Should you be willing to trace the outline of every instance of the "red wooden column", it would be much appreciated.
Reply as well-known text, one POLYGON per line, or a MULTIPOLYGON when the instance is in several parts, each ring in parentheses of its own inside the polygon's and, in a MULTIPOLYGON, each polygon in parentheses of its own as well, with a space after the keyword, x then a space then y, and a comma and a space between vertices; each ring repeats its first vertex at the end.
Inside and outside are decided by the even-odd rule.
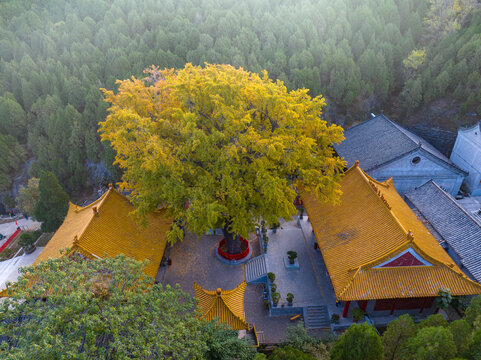
POLYGON ((343 318, 346 318, 348 313, 350 302, 351 301, 346 301, 343 312, 343 318))
POLYGON ((365 312, 367 307, 368 301, 369 300, 364 300, 361 306, 361 310, 364 312, 365 312))
POLYGON ((422 305, 420 310, 419 313, 421 314, 423 311, 425 307, 428 300, 428 298, 425 298, 422 305))
POLYGON ((395 298, 391 309, 390 315, 393 315, 397 302, 397 298, 396 300, 395 298))

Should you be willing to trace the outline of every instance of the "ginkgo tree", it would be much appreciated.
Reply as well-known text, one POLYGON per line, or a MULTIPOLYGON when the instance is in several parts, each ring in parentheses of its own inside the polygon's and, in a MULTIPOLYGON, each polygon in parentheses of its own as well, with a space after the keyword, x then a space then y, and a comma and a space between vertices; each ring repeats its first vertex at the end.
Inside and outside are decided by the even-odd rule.
POLYGON ((172 242, 182 237, 182 226, 197 234, 205 233, 209 229, 221 227, 227 242, 227 253, 234 254, 240 253, 240 237, 245 237, 263 220, 268 224, 278 223, 278 218, 289 218, 296 213, 294 202, 298 185, 315 194, 321 200, 336 202, 340 194, 339 182, 345 163, 335 155, 332 145, 343 140, 342 128, 322 120, 321 113, 326 101, 320 96, 311 98, 306 88, 288 92, 283 82, 270 80, 266 71, 260 75, 226 65, 207 64, 203 67, 187 64, 181 70, 149 68, 146 80, 133 78, 117 82, 119 91, 114 92, 103 89, 105 100, 110 103, 109 114, 100 126, 102 140, 109 141, 117 153, 116 162, 124 171, 122 186, 133 191, 130 196, 136 208, 135 215, 142 219, 144 215, 160 206, 168 206, 175 221, 168 238, 172 242))

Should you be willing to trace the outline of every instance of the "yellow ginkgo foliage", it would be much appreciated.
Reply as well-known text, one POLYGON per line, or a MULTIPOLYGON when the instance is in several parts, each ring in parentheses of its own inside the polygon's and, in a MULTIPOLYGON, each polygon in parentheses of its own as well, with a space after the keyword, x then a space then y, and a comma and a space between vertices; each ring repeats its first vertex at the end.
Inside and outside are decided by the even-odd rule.
POLYGON ((295 214, 296 187, 302 182, 303 189, 313 192, 322 200, 336 201, 340 194, 339 182, 345 163, 333 153, 332 144, 343 140, 342 127, 327 124, 320 116, 325 102, 322 97, 310 98, 307 88, 289 92, 281 81, 271 81, 265 71, 262 76, 226 65, 207 65, 200 67, 188 64, 179 71, 148 69, 149 78, 142 80, 134 78, 118 81, 119 87, 116 93, 104 89, 105 100, 111 104, 106 120, 100 123, 102 140, 108 140, 117 152, 116 161, 124 171, 122 186, 132 190, 131 199, 137 209, 135 215, 141 217, 161 205, 169 207, 171 214, 176 220, 169 237, 172 242, 182 237, 181 226, 198 234, 217 227, 223 228, 230 254, 238 253, 240 248, 239 236, 245 237, 263 219, 269 224, 277 223, 279 217, 288 218, 295 214))

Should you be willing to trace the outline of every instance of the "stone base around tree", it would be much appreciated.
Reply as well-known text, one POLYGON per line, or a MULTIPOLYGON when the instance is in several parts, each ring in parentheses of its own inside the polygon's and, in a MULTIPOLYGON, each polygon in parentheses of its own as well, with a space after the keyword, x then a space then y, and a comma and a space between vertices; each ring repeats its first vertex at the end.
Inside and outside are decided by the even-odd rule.
POLYGON ((230 260, 225 258, 220 254, 219 249, 220 244, 221 243, 217 244, 215 252, 218 259, 223 263, 227 265, 239 265, 244 263, 248 261, 250 258, 252 254, 252 249, 249 243, 247 255, 241 259, 237 260, 230 260))

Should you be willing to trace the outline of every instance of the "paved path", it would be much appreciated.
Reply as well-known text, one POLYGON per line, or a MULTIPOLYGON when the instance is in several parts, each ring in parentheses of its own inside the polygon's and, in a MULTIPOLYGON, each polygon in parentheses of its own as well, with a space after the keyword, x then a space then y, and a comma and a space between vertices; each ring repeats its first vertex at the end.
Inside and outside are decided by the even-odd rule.
POLYGON ((40 229, 41 223, 30 219, 26 221, 26 218, 17 219, 17 226, 14 219, 10 222, 0 224, 0 233, 6 236, 0 242, 0 247, 6 241, 7 241, 10 236, 17 230, 17 227, 19 227, 23 230, 32 231, 40 229))
POLYGON ((18 278, 19 274, 18 269, 25 266, 31 265, 43 249, 43 247, 38 247, 33 253, 26 255, 26 254, 1 262, 0 263, 0 290, 5 289, 5 285, 7 281, 14 283, 18 278))
POLYGON ((287 305, 286 296, 288 292, 294 294, 294 306, 301 307, 311 305, 320 305, 324 303, 322 289, 322 285, 316 276, 316 272, 314 266, 311 253, 308 251, 312 245, 304 238, 303 232, 297 224, 297 217, 288 222, 282 221, 280 228, 275 234, 269 231, 268 235, 269 239, 267 255, 267 266, 268 272, 273 272, 276 276, 277 292, 281 293, 281 299, 278 306, 287 305), (291 250, 297 252, 298 255, 299 269, 286 269, 285 264, 287 252, 291 250))
POLYGON ((238 286, 245 278, 243 265, 237 266, 231 266, 221 263, 217 258, 215 252, 217 244, 223 236, 202 236, 196 240, 196 236, 192 234, 187 234, 184 240, 175 244, 171 250, 170 256, 173 265, 166 267, 163 283, 172 285, 179 284, 182 290, 194 296, 193 282, 197 282, 202 287, 208 290, 214 290, 220 287, 225 290, 229 290, 238 286))

